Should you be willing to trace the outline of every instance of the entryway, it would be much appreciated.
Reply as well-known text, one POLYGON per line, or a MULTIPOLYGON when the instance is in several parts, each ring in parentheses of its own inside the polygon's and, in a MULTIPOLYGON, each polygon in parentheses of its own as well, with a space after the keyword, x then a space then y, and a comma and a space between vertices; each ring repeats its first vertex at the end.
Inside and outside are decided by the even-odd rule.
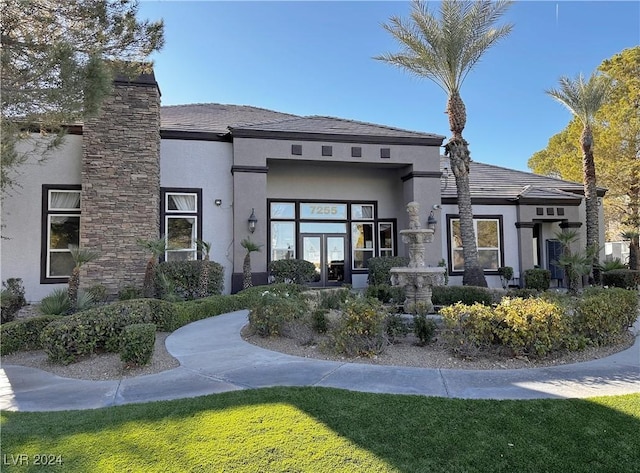
POLYGON ((301 240, 302 258, 313 263, 316 269, 316 279, 310 285, 324 287, 341 285, 345 280, 345 271, 347 260, 347 238, 346 234, 329 234, 325 233, 313 234, 306 234, 301 234, 301 240))

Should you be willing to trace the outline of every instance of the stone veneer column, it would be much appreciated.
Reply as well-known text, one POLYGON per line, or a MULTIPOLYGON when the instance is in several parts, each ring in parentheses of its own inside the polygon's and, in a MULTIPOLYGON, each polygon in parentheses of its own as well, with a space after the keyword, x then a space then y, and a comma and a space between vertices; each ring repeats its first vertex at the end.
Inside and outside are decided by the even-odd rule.
POLYGON ((99 259, 84 266, 81 283, 84 288, 94 284, 104 284, 109 294, 114 295, 125 285, 142 286, 146 263, 150 255, 137 246, 136 239, 153 239, 159 237, 160 159, 160 94, 153 72, 130 81, 116 79, 112 95, 106 99, 98 116, 87 121, 83 127, 82 187, 81 201, 80 247, 99 251, 99 259))

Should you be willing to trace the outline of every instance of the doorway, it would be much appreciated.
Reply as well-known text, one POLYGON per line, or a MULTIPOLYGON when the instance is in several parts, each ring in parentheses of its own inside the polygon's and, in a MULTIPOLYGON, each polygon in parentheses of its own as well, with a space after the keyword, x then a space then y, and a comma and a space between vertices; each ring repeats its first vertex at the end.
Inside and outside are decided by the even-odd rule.
POLYGON ((345 270, 348 262, 346 257, 347 253, 346 249, 347 237, 345 234, 329 234, 322 233, 318 234, 301 234, 301 240, 302 258, 313 263, 316 269, 316 278, 312 281, 310 285, 324 287, 342 285, 345 280, 345 270))

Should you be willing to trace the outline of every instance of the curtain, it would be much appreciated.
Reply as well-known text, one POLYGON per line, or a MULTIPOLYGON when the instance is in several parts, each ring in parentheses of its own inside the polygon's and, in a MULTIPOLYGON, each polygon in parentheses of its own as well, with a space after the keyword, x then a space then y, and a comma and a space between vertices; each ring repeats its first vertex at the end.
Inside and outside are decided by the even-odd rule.
POLYGON ((80 191, 51 191, 50 196, 50 209, 80 209, 80 191))
MULTIPOLYGON (((196 201, 195 195, 191 194, 184 194, 180 195, 176 194, 171 194, 169 197, 173 202, 177 210, 184 211, 196 211, 196 201)), ((168 207, 171 208, 171 206, 168 207)))

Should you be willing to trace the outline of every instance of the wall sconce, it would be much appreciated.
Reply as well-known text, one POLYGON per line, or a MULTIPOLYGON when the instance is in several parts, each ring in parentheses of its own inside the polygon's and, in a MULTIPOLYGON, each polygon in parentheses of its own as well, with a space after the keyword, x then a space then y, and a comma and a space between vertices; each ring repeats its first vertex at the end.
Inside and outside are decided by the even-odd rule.
POLYGON ((222 200, 220 199, 215 199, 215 201, 214 202, 216 206, 221 206, 222 204, 222 200))
POLYGON ((256 218, 253 207, 252 210, 250 217, 248 219, 248 226, 249 232, 253 234, 255 230, 258 219, 256 218))
POLYGON ((427 222, 427 229, 430 229, 434 231, 435 234, 436 224, 437 226, 437 220, 434 215, 434 213, 435 212, 431 211, 428 217, 427 222))

